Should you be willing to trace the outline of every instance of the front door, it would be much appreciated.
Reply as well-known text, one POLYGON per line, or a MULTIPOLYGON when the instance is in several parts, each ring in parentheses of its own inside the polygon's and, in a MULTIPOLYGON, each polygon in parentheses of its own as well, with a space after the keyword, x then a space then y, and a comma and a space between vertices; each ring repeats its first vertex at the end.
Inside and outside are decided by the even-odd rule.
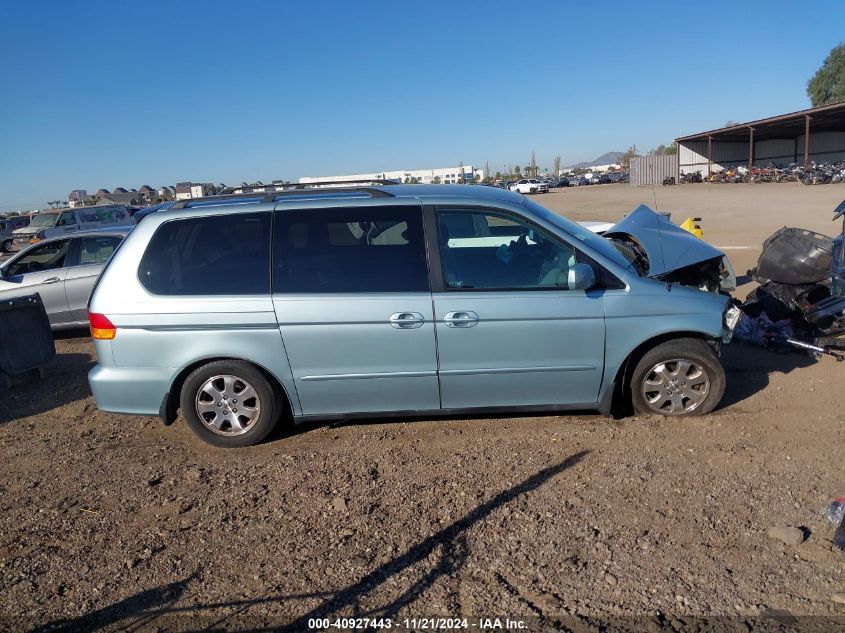
POLYGON ((420 205, 396 205, 285 210, 281 204, 274 219, 273 262, 273 298, 277 319, 304 415, 439 409, 439 402, 432 304, 420 205))
POLYGON ((568 268, 583 257, 571 245, 532 226, 514 215, 496 211, 441 208, 436 211, 443 289, 434 293, 434 301, 442 408, 458 408, 596 404, 603 373, 605 327, 602 291, 568 290, 568 268))
POLYGON ((67 261, 70 243, 70 239, 61 239, 40 244, 12 259, 3 269, 3 276, 0 282, 0 299, 19 297, 39 293, 51 325, 65 324, 71 320, 65 292, 65 283, 67 261))

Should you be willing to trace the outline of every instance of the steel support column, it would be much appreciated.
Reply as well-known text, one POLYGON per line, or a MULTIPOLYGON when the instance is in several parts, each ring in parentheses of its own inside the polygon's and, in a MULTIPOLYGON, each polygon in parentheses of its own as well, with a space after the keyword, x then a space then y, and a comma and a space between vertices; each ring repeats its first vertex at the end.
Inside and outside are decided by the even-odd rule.
POLYGON ((708 168, 707 172, 708 180, 711 175, 712 171, 712 137, 708 135, 707 140, 707 148, 708 168))
POLYGON ((754 128, 749 126, 749 152, 748 167, 749 171, 753 168, 754 160, 754 128))
POLYGON ((810 117, 807 115, 805 115, 804 153, 804 169, 807 169, 809 165, 809 145, 810 123, 810 117))

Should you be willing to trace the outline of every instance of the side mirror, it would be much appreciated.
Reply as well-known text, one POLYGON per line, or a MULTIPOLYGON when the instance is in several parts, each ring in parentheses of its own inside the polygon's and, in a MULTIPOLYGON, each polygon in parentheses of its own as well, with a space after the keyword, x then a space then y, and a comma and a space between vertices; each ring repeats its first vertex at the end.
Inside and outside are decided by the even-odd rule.
POLYGON ((588 290, 593 287, 596 283, 595 273, 593 269, 590 265, 583 263, 577 263, 568 270, 568 288, 571 290, 588 290))

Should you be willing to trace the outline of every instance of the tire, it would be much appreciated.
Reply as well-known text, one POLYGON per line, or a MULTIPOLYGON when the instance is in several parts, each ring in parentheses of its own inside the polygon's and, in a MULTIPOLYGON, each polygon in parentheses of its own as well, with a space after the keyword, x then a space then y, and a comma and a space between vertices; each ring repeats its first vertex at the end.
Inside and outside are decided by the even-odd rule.
POLYGON ((684 338, 672 340, 656 345, 641 358, 631 375, 629 386, 634 410, 637 414, 681 417, 707 414, 717 406, 725 391, 725 374, 719 358, 708 343, 699 339, 684 338))
POLYGON ((13 240, 10 239, 8 240, 3 241, 2 246, 2 252, 5 253, 12 253, 14 245, 13 240))
POLYGON ((262 373, 253 365, 244 361, 224 360, 210 362, 193 371, 184 381, 180 396, 180 405, 183 416, 192 432, 205 442, 220 448, 232 448, 249 446, 259 443, 273 430, 281 414, 281 399, 262 373))

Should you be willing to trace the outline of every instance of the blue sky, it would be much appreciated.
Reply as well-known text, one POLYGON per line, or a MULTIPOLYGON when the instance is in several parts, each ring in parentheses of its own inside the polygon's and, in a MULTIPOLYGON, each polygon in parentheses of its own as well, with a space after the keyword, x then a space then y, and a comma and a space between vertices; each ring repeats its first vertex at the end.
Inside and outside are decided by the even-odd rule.
POLYGON ((156 186, 187 180, 232 183, 325 174, 471 164, 500 169, 504 163, 526 164, 533 149, 541 165, 549 165, 557 153, 565 165, 635 144, 643 151, 686 133, 809 107, 804 85, 832 47, 845 39, 845 3, 746 2, 668 3, 535 3, 532 7, 496 2, 184 2, 6 1, 0 4, 0 209, 38 207, 75 189, 156 186))

